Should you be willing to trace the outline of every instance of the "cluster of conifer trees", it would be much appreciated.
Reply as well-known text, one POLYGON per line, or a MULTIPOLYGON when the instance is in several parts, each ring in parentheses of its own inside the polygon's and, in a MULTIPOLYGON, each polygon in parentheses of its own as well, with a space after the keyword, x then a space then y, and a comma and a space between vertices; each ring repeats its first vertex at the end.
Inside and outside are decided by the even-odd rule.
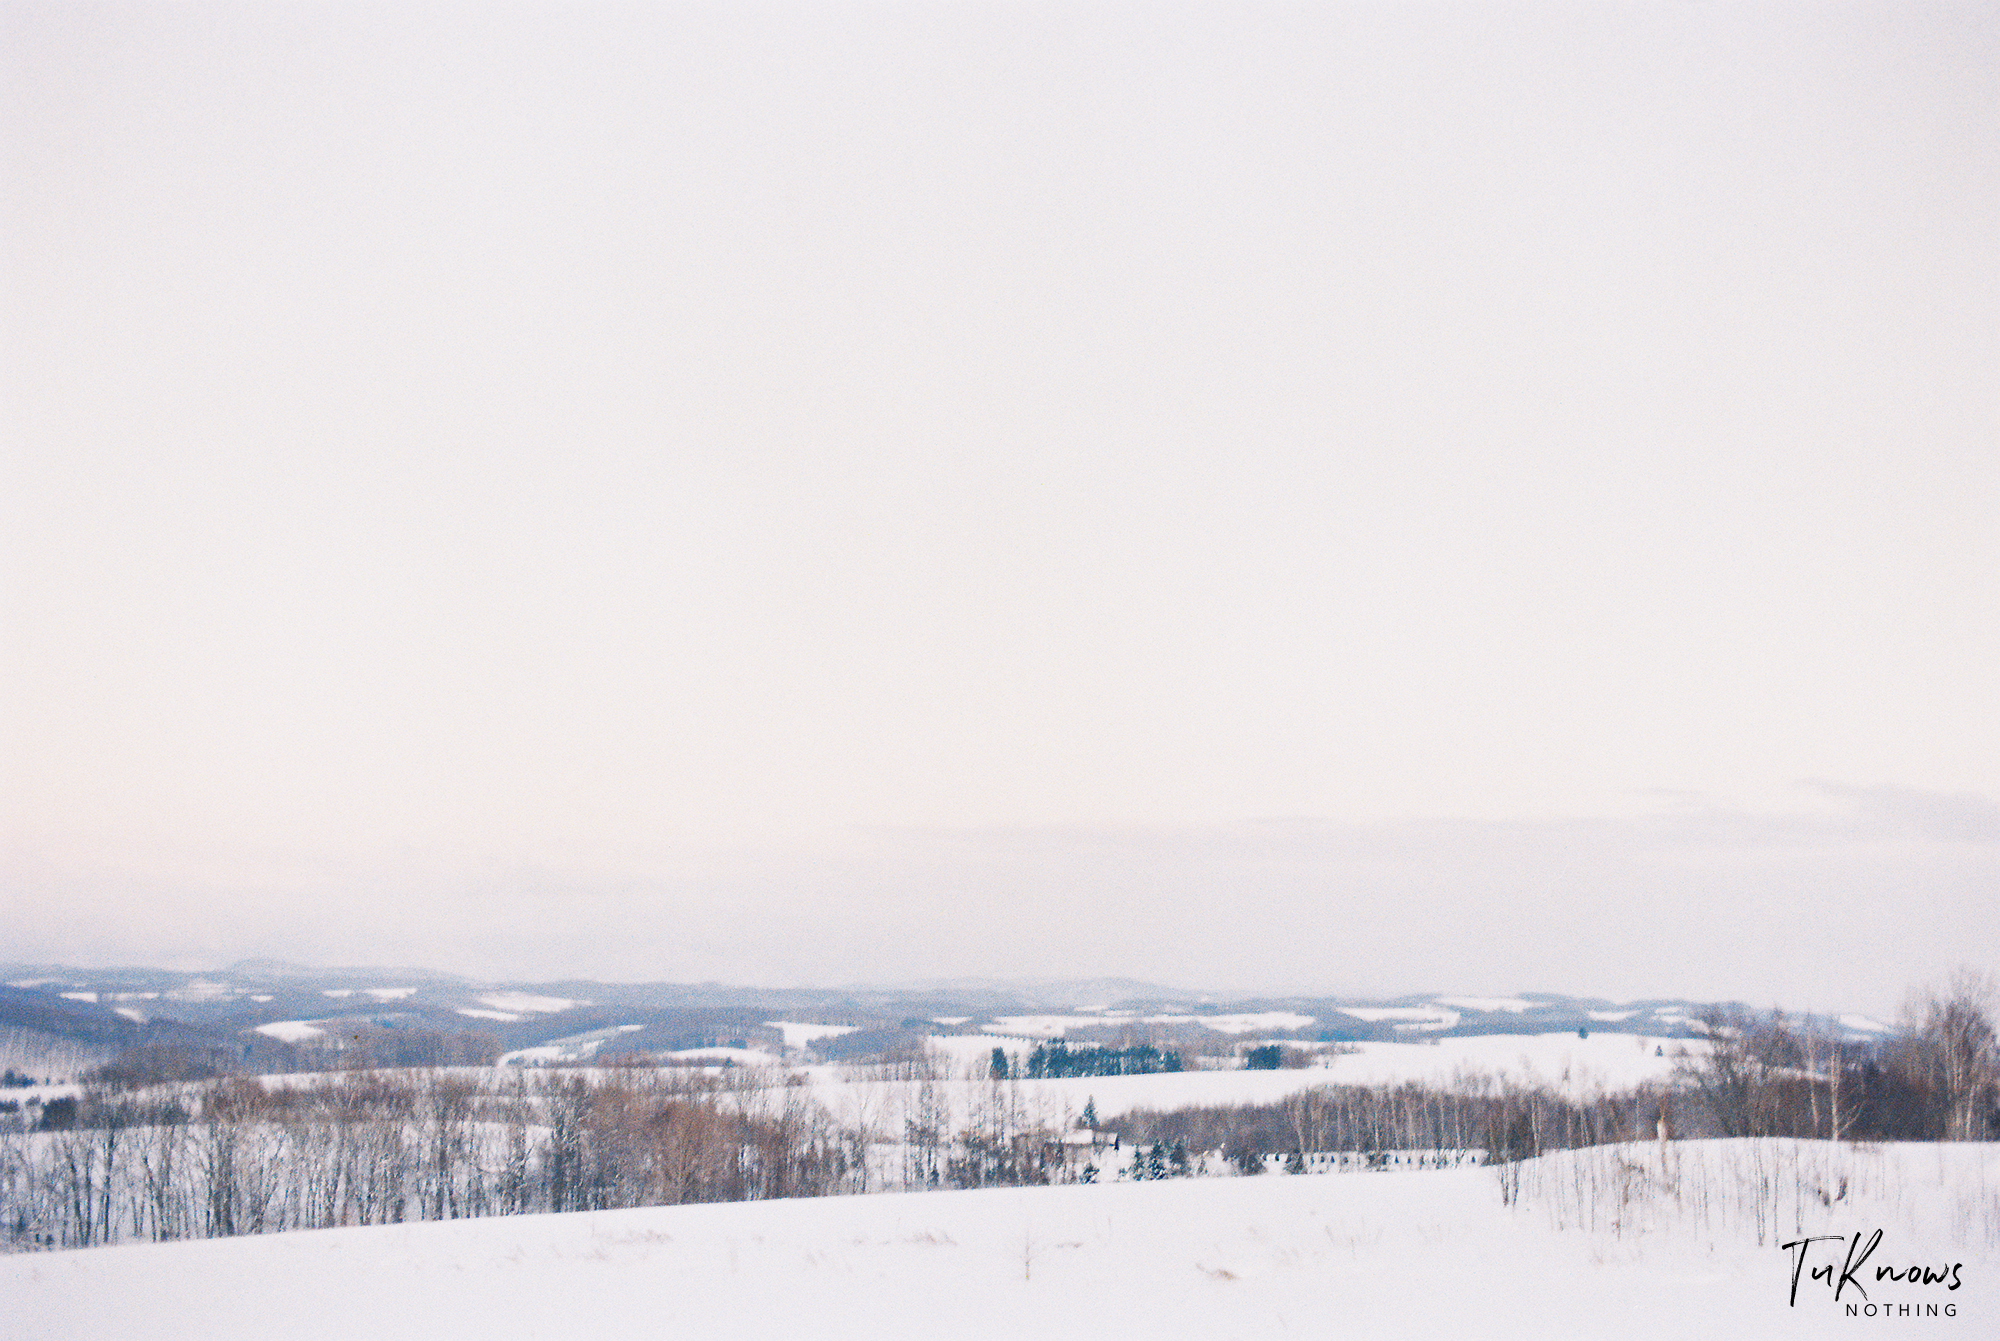
POLYGON ((1059 1037, 1038 1045, 1030 1055, 1024 1069, 1028 1079, 1140 1075, 1183 1070, 1183 1062, 1178 1054, 1143 1042, 1123 1047, 1110 1047, 1094 1044, 1074 1045, 1059 1037))

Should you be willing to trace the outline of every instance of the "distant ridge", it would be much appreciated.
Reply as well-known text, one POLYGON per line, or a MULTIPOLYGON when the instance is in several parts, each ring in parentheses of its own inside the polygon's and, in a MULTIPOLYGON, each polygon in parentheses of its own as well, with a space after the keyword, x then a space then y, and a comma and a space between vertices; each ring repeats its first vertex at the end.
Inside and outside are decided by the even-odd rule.
POLYGON ((464 976, 427 968, 408 966, 363 966, 317 967, 273 959, 254 958, 235 961, 224 969, 190 976, 226 976, 274 982, 335 978, 387 982, 391 980, 449 983, 464 983, 472 981, 464 976))
POLYGON ((956 977, 845 985, 832 990, 871 994, 894 993, 969 995, 1015 1000, 1028 1005, 1112 1005, 1126 1001, 1155 1003, 1168 1001, 1195 1002, 1227 999, 1239 995, 1201 992, 1122 977, 1072 979, 1032 977, 1016 978, 956 977))
MULTIPOLYGON (((315 1037, 353 1024, 388 1031, 420 1030, 441 1036, 488 1035, 505 1053, 549 1049, 576 1053, 615 1037, 621 1048, 658 1053, 726 1046, 777 1053, 797 1050, 790 1040, 805 1030, 820 1054, 916 1045, 933 1034, 1101 1032, 1143 1026, 1168 1037, 1237 1038, 1249 1027, 1265 1038, 1303 1043, 1429 1042, 1491 1035, 1630 1034, 1653 1039, 1701 1037, 1709 1009, 1759 1015, 1739 1004, 1664 998, 1617 1000, 1538 991, 1499 995, 1202 992, 1128 977, 958 976, 827 987, 757 988, 714 983, 482 980, 415 966, 316 967, 273 958, 253 958, 198 972, 134 967, 103 969, 20 963, 0 965, 0 1022, 56 1038, 112 1048, 165 1039, 268 1050, 276 1040, 315 1037)), ((1825 1013, 1811 1017, 1816 1027, 1856 1041, 1880 1041, 1898 1030, 1864 1015, 1825 1013)))

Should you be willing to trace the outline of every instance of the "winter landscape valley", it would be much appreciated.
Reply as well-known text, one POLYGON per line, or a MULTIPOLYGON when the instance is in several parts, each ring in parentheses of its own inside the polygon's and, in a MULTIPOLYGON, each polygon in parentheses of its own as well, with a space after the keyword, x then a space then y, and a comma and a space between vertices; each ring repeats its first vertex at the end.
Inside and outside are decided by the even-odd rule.
POLYGON ((0 1169, 8 1226, 4 1335, 544 1337, 610 1333, 828 1337, 1825 1336, 1866 1322, 1985 1336, 2000 1304, 2000 1144, 1991 1139, 1990 1039, 1971 999, 1940 998, 1914 1032, 1863 1016, 1790 1018, 1682 1001, 1612 1003, 1555 997, 1209 1001, 1137 983, 941 985, 845 993, 597 984, 478 984, 444 977, 247 964, 209 975, 34 971, 1 991, 9 1081, 0 1169), (1954 1028, 1975 1044, 1970 1094, 1949 1088, 1954 1028))
POLYGON ((2000 2, 1957 0, 0 0, 0 1341, 1280 1341, 1756 1341, 1873 1337, 2000 1340, 2000 2))

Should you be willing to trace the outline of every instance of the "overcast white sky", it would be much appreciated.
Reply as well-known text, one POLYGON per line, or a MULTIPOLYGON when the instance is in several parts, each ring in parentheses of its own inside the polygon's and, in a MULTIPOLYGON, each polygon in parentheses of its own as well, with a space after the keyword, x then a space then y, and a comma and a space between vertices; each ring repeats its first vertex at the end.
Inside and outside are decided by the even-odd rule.
POLYGON ((1881 1008, 1958 961, 2000 969, 2000 13, 1989 4, 1221 4, 4 4, 4 315, 2 959, 204 965, 247 955, 410 962, 484 973, 821 982, 955 974, 1122 974, 1205 987, 1655 993, 1881 1008))

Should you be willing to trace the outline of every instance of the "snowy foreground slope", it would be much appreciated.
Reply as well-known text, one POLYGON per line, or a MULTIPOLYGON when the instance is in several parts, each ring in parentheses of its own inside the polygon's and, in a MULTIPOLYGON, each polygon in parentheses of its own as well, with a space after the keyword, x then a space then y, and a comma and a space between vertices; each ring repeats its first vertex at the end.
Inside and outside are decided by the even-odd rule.
MULTIPOLYGON (((1810 1142, 1733 1141, 1633 1147, 1557 1154, 1521 1167, 1519 1205, 1504 1207, 1495 1170, 1245 1178, 885 1195, 491 1219, 15 1256, 0 1260, 0 1335, 241 1338, 508 1337, 1076 1338, 1237 1337, 1822 1337, 1893 1327, 1930 1335, 2000 1337, 2000 1146, 1850 1148, 1810 1142), (1875 1307, 1913 1305, 1914 1315, 1848 1316, 1826 1285, 1806 1280, 1790 1304, 1791 1255, 1778 1247, 1802 1225, 1813 1234, 1885 1234, 1860 1277, 1875 1307), (1961 1265, 1958 1288, 1876 1280, 1876 1265, 1961 1265)), ((1819 1244, 1811 1266, 1839 1258, 1819 1244)))

